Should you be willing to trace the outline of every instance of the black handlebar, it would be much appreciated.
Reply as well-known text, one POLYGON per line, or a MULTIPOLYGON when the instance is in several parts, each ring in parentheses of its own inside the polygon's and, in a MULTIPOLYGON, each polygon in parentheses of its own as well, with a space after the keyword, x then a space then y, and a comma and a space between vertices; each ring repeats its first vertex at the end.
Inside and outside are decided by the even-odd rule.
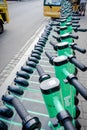
POLYGON ((65 129, 66 130, 76 130, 74 126, 73 127, 72 123, 70 119, 67 119, 63 121, 63 125, 65 129))
POLYGON ((57 32, 55 33, 60 34, 60 29, 58 27, 57 31, 55 28, 54 31, 55 32, 57 32))
POLYGON ((66 130, 76 130, 73 124, 72 123, 72 118, 69 112, 65 110, 63 111, 61 111, 61 112, 57 114, 57 119, 58 117, 59 122, 65 129, 66 130))
POLYGON ((8 103, 9 103, 14 106, 14 107, 22 120, 23 119, 28 115, 28 113, 25 109, 23 105, 19 100, 19 99, 11 95, 3 95, 2 100, 8 103))
POLYGON ((77 20, 72 20, 72 23, 75 24, 75 23, 78 24, 80 22, 77 20))
POLYGON ((55 44, 54 43, 50 41, 49 43, 54 47, 57 45, 55 44))
POLYGON ((61 39, 71 38, 76 39, 80 38, 76 35, 74 35, 67 33, 65 34, 64 34, 59 37, 52 36, 56 39, 57 39, 58 43, 59 41, 60 43, 61 39))
POLYGON ((74 86, 77 90, 84 98, 85 99, 87 100, 87 88, 86 88, 79 82, 78 81, 77 77, 75 77, 75 76, 71 74, 71 75, 68 76, 67 79, 70 84, 74 86))
POLYGON ((59 23, 51 23, 51 26, 59 26, 61 24, 59 23))
POLYGON ((57 37, 53 35, 52 37, 54 38, 59 42, 61 42, 61 38, 59 37, 57 37))
POLYGON ((55 51, 59 50, 58 49, 58 46, 53 42, 50 41, 50 43, 49 41, 50 45, 52 45, 55 51))
POLYGON ((41 66, 39 65, 37 65, 36 68, 38 72, 39 76, 41 76, 45 73, 41 66))
POLYGON ((20 117, 22 119, 23 129, 21 130, 33 130, 37 129, 40 130, 41 126, 41 124, 38 118, 39 117, 31 117, 23 105, 21 101, 20 103, 20 100, 17 98, 11 95, 3 95, 2 100, 9 103, 9 101, 11 105, 12 104, 20 117))
POLYGON ((79 28, 76 30, 83 32, 87 32, 87 29, 83 29, 79 28))
POLYGON ((80 38, 77 36, 73 36, 75 35, 70 34, 70 37, 76 39, 80 38))
POLYGON ((73 12, 72 17, 77 17, 81 15, 75 13, 74 13, 73 12))
POLYGON ((46 55, 49 59, 49 61, 53 66, 53 62, 54 56, 50 55, 52 54, 48 52, 45 52, 46 55))
POLYGON ((80 20, 80 18, 78 17, 72 17, 72 20, 80 20))
POLYGON ((0 120, 0 130, 8 130, 8 126, 5 122, 0 120))
POLYGON ((36 68, 40 77, 39 76, 39 81, 40 83, 43 82, 43 81, 48 79, 52 77, 48 74, 44 72, 43 68, 39 65, 37 65, 36 68))
POLYGON ((75 44, 71 45, 72 49, 76 50, 82 53, 86 53, 86 49, 81 48, 76 45, 78 44, 75 44))
POLYGON ((69 61, 72 63, 81 70, 84 71, 86 71, 87 69, 87 67, 81 63, 81 62, 77 60, 75 56, 70 56, 72 57, 68 57, 69 61))
POLYGON ((79 28, 81 26, 78 24, 72 24, 72 27, 76 27, 79 28))
POLYGON ((25 119, 28 115, 28 113, 23 105, 19 100, 18 98, 14 97, 11 102, 12 102, 12 104, 15 108, 21 119, 25 119))
POLYGON ((45 52, 46 55, 50 60, 52 57, 51 53, 47 52, 45 52))
POLYGON ((87 30, 87 29, 77 28, 73 28, 75 32, 79 31, 82 32, 86 32, 87 30))

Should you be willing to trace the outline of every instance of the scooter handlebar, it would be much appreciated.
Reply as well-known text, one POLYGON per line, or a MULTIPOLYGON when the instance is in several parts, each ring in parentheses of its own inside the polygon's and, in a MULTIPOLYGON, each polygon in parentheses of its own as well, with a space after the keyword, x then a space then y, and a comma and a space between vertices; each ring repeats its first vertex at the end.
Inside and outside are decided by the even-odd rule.
POLYGON ((66 130, 76 130, 72 123, 70 119, 67 119, 63 121, 63 125, 65 129, 66 130))
POLYGON ((9 101, 11 105, 12 104, 17 112, 19 116, 22 120, 23 127, 22 130, 29 130, 27 129, 32 130, 37 130, 35 129, 39 130, 41 128, 41 124, 38 118, 39 117, 31 117, 23 105, 18 98, 15 97, 11 95, 3 95, 2 100, 6 102, 6 100, 9 104, 9 101))
POLYGON ((58 34, 60 34, 60 29, 56 29, 58 30, 54 29, 54 33, 55 32, 58 34))
POLYGON ((54 56, 50 55, 52 54, 48 52, 45 52, 46 55, 49 59, 49 61, 53 66, 53 62, 54 56))
POLYGON ((72 17, 72 20, 80 20, 80 18, 78 17, 72 17))
POLYGON ((21 119, 25 119, 28 115, 29 117, 29 115, 25 108, 18 98, 14 97, 12 100, 12 104, 16 110, 18 114, 21 118, 21 119))
POLYGON ((40 65, 37 65, 36 68, 40 77, 41 76, 44 74, 44 71, 40 65))
POLYGON ((36 68, 40 77, 39 76, 39 81, 40 83, 43 82, 43 81, 48 79, 52 77, 48 74, 47 73, 46 74, 40 65, 39 65, 37 65, 36 68))
POLYGON ((77 32, 78 31, 83 32, 87 32, 87 29, 78 28, 74 28, 74 31, 77 32))
POLYGON ((11 104, 13 107, 14 105, 14 107, 21 118, 22 119, 24 119, 28 114, 28 113, 25 109, 23 105, 19 100, 19 99, 11 95, 3 95, 2 100, 6 102, 7 103, 11 104))
POLYGON ((71 45, 72 49, 76 50, 82 53, 86 53, 86 49, 81 48, 76 45, 78 44, 73 44, 75 45, 71 45))
POLYGON ((25 126, 28 121, 30 125, 29 127, 28 125, 28 129, 33 130, 37 130, 35 129, 39 130, 41 127, 40 121, 39 121, 38 117, 31 117, 23 105, 18 98, 14 97, 12 100, 12 103, 15 108, 15 109, 22 120, 22 123, 25 125, 22 127, 25 127, 23 130, 27 130, 27 129, 25 126))
POLYGON ((80 26, 80 24, 72 24, 72 28, 73 27, 79 28, 80 26))
POLYGON ((81 62, 77 60, 75 56, 70 56, 72 57, 68 57, 69 61, 72 63, 81 70, 84 71, 86 71, 87 69, 87 67, 81 63, 81 62))
POLYGON ((79 82, 78 81, 77 77, 75 77, 75 76, 71 74, 71 75, 68 76, 67 79, 70 84, 73 85, 82 96, 83 98, 87 100, 87 88, 86 88, 79 82))
POLYGON ((61 38, 59 37, 57 37, 53 35, 51 36, 54 38, 59 42, 61 42, 61 38))
POLYGON ((72 20, 72 23, 75 24, 75 23, 78 24, 80 22, 77 20, 72 20))
POLYGON ((58 48, 56 44, 55 43, 50 41, 50 43, 49 41, 50 45, 52 45, 55 51, 57 51, 58 48))
POLYGON ((74 13, 73 12, 72 17, 77 17, 81 15, 75 13, 74 13))
POLYGON ((60 26, 60 23, 53 23, 50 25, 55 26, 60 26))
POLYGON ((71 34, 70 34, 70 37, 74 39, 78 39, 80 37, 76 36, 75 36, 71 34))
POLYGON ((72 123, 72 118, 69 112, 65 110, 63 111, 62 111, 59 113, 58 113, 57 117, 60 124, 63 126, 65 130, 76 130, 73 124, 72 123))
POLYGON ((49 61, 52 57, 51 53, 47 52, 45 52, 46 55, 49 59, 49 61))
POLYGON ((55 47, 55 44, 54 43, 50 41, 49 43, 54 47, 55 47))

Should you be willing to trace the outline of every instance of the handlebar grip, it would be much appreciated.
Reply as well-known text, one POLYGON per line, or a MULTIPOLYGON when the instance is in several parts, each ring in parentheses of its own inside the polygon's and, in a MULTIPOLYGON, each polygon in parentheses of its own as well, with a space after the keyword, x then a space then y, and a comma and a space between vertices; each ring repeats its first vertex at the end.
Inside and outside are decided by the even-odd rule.
POLYGON ((60 34, 60 29, 55 30, 54 28, 54 32, 57 32, 55 33, 60 34))
POLYGON ((77 77, 75 77, 75 76, 71 74, 71 75, 68 76, 67 79, 69 83, 73 85, 82 96, 83 97, 85 97, 83 98, 87 100, 87 88, 86 88, 79 82, 78 81, 77 77))
POLYGON ((25 108, 18 98, 15 97, 11 95, 3 95, 2 100, 13 105, 15 109, 22 121, 22 130, 36 130, 34 129, 40 130, 41 126, 41 122, 39 121, 38 117, 31 117, 30 115, 25 108))
POLYGON ((44 71, 40 65, 37 65, 36 68, 40 77, 41 76, 44 74, 44 71))
POLYGON ((61 42, 61 38, 59 37, 57 37, 53 35, 51 36, 54 38, 59 42, 61 42))
POLYGON ((54 47, 55 47, 55 44, 54 43, 50 41, 49 43, 54 47))
POLYGON ((78 30, 77 31, 78 28, 77 27, 73 27, 73 29, 76 33, 78 30))
POLYGON ((49 58, 49 62, 53 65, 53 61, 54 57, 50 54, 52 53, 46 52, 45 53, 48 58, 49 58))
POLYGON ((77 17, 81 15, 75 13, 74 13, 73 12, 72 17, 77 17))
POLYGON ((67 119, 63 121, 63 125, 65 129, 66 130, 76 130, 72 123, 70 119, 67 119))
POLYGON ((81 26, 78 24, 72 24, 72 28, 73 27, 79 28, 81 26))
POLYGON ((39 81, 40 83, 43 82, 43 81, 48 79, 52 77, 48 74, 47 73, 46 74, 40 65, 39 65, 37 65, 36 68, 40 77, 39 76, 39 81))
POLYGON ((84 71, 86 71, 87 69, 87 67, 84 65, 73 56, 71 57, 69 57, 69 61, 72 63, 81 70, 84 71))
POLYGON ((5 122, 0 120, 0 129, 3 130, 8 130, 8 126, 5 122))
POLYGON ((18 98, 14 97, 12 100, 12 104, 16 110, 21 119, 24 119, 29 115, 25 108, 18 98))
POLYGON ((80 38, 77 36, 73 36, 75 35, 70 34, 71 37, 75 39, 76 39, 80 38))
POLYGON ((62 111, 57 114, 57 118, 61 126, 62 125, 65 129, 66 130, 76 130, 72 123, 72 118, 69 112, 65 110, 63 111, 62 111))
POLYGON ((17 98, 12 95, 3 95, 2 98, 3 101, 12 105, 13 107, 14 105, 14 107, 19 115, 20 115, 21 119, 24 119, 27 114, 28 116, 28 113, 25 109, 23 105, 18 98, 17 98))
POLYGON ((55 26, 60 26, 60 23, 53 23, 50 25, 55 26))
POLYGON ((72 17, 72 20, 80 20, 80 18, 78 17, 72 17))
POLYGON ((49 59, 49 61, 52 57, 51 53, 47 52, 45 52, 46 55, 49 59))
POLYGON ((73 25, 74 24, 78 24, 80 22, 77 20, 72 20, 73 25))
POLYGON ((77 28, 76 31, 85 32, 87 31, 87 29, 77 28))
POLYGON ((50 43, 49 41, 50 45, 52 45, 55 51, 57 51, 58 48, 56 44, 55 43, 50 41, 50 43))
POLYGON ((57 39, 57 37, 53 35, 51 36, 56 39, 57 39))
POLYGON ((86 49, 81 48, 76 45, 78 44, 73 44, 75 45, 71 45, 73 49, 74 49, 82 53, 86 53, 86 49))

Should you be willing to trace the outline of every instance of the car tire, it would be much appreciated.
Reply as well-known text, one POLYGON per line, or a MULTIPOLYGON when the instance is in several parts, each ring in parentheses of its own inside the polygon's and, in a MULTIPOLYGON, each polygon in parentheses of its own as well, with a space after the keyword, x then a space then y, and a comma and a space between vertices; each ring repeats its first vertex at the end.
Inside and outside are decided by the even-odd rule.
POLYGON ((4 30, 3 24, 0 20, 0 34, 2 34, 4 30))

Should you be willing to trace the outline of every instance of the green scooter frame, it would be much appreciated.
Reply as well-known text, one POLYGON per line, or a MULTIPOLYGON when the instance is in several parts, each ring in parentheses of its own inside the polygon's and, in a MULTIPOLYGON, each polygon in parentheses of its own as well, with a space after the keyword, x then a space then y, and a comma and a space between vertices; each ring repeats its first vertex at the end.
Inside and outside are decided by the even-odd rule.
MULTIPOLYGON (((68 55, 73 55, 73 51, 71 47, 70 49, 68 42, 62 42, 58 44, 58 49, 57 50, 58 56, 65 55, 66 57, 68 53, 68 55)), ((71 73, 76 74, 77 70, 76 72, 76 68, 74 64, 70 63, 68 63, 69 67, 68 65, 68 71, 71 73)))
POLYGON ((74 116, 75 118, 76 112, 75 107, 75 103, 74 98, 76 94, 76 91, 74 87, 73 89, 73 86, 68 83, 65 83, 66 76, 63 71, 64 69, 68 70, 69 66, 67 59, 67 57, 66 56, 62 56, 54 58, 53 62, 54 60, 54 68, 56 77, 60 80, 60 84, 62 92, 64 103, 65 109, 69 111, 73 118, 74 116))
POLYGON ((57 114, 61 114, 60 113, 65 111, 66 112, 65 108, 64 107, 63 100, 61 99, 64 99, 60 96, 62 96, 61 94, 61 90, 59 84, 59 80, 55 78, 50 78, 52 79, 49 79, 45 81, 43 81, 40 85, 40 87, 44 101, 49 114, 50 120, 51 120, 48 124, 52 129, 53 130, 58 130, 62 129, 60 130, 65 130, 64 128, 66 127, 61 126, 60 122, 59 124, 60 120, 59 122, 60 119, 55 123, 52 122, 52 120, 56 120, 57 114))

